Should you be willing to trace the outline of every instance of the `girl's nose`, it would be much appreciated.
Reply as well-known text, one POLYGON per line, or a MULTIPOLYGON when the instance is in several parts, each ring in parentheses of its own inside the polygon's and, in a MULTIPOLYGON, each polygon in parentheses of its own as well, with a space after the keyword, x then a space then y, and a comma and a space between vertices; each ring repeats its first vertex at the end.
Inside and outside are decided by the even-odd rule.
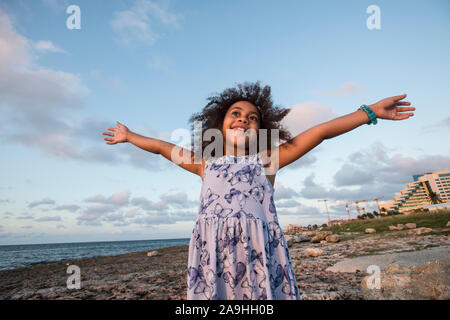
POLYGON ((239 121, 243 122, 247 124, 248 124, 248 121, 246 117, 243 117, 239 118, 239 121))

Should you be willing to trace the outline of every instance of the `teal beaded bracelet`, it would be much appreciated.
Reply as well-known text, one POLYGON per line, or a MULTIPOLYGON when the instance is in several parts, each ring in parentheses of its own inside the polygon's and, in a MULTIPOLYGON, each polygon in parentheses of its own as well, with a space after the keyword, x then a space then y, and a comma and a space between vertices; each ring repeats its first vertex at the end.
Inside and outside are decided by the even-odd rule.
POLYGON ((366 105, 362 105, 359 109, 365 111, 367 114, 370 120, 369 121, 367 124, 372 124, 376 125, 377 123, 377 118, 375 114, 372 110, 371 108, 366 105))

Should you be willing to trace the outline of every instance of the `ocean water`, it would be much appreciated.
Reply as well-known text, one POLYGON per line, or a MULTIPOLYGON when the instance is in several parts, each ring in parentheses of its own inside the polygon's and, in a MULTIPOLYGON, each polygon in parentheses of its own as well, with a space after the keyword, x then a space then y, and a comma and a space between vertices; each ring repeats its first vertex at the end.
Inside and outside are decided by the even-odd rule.
POLYGON ((189 238, 183 239, 172 239, 150 240, 100 242, 61 243, 49 244, 10 245, 0 245, 0 270, 6 270, 29 266, 38 264, 73 259, 104 256, 110 256, 133 252, 148 251, 166 247, 189 244, 189 238))

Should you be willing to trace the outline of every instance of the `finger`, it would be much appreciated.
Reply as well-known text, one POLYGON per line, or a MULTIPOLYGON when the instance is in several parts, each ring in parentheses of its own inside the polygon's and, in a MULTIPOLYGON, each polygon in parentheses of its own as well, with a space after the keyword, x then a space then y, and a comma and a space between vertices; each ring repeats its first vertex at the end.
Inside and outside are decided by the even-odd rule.
POLYGON ((397 111, 400 112, 410 111, 414 111, 416 109, 413 107, 397 107, 397 111))
POLYGON ((411 103, 407 101, 399 101, 394 103, 397 105, 411 105, 411 103))
POLYGON ((402 113, 404 114, 399 114, 395 116, 393 120, 402 120, 407 119, 415 114, 411 113, 402 113))
POLYGON ((397 101, 403 99, 408 95, 404 94, 402 95, 395 96, 393 97, 395 101, 397 101))
POLYGON ((112 131, 119 130, 117 128, 107 128, 112 131))
POLYGON ((104 140, 108 141, 112 141, 114 139, 108 138, 104 138, 104 140))
POLYGON ((104 132, 101 134, 105 135, 114 136, 112 133, 108 132, 104 132))

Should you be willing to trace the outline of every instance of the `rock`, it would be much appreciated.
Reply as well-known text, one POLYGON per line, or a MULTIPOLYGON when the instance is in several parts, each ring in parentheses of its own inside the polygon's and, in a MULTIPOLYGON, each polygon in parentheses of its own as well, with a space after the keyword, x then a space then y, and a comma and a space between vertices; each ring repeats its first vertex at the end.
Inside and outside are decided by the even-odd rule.
POLYGON ((334 234, 330 235, 329 235, 324 239, 328 242, 330 242, 335 243, 340 241, 338 240, 340 240, 338 235, 334 234))
POLYGON ((406 227, 402 224, 397 224, 397 228, 398 230, 402 230, 406 227))
POLYGON ((302 232, 301 235, 307 237, 313 237, 317 234, 316 233, 315 231, 304 231, 306 232, 302 232))
POLYGON ((446 225, 446 227, 450 227, 450 221, 448 221, 446 225))
POLYGON ((416 228, 416 224, 414 223, 409 223, 405 224, 405 227, 408 229, 414 229, 416 228))
POLYGON ((302 235, 299 235, 294 238, 294 243, 298 243, 311 241, 311 237, 306 236, 302 235))
POLYGON ((320 249, 310 248, 306 248, 305 251, 310 257, 315 257, 325 255, 325 253, 324 251, 320 249))
POLYGON ((389 264, 383 271, 386 273, 392 273, 390 274, 397 273, 411 273, 411 267, 406 266, 402 266, 398 264, 389 264))
POLYGON ((49 299, 53 299, 57 297, 58 289, 59 288, 53 287, 49 288, 47 288, 41 289, 36 291, 36 294, 38 294, 42 297, 40 298, 49 299))
POLYGON ((379 275, 379 287, 373 286, 378 283, 373 280, 375 275, 371 275, 364 278, 361 283, 363 295, 365 299, 385 300, 421 300, 425 299, 440 300, 450 300, 450 295, 449 291, 450 283, 450 259, 446 258, 430 262, 426 264, 413 267, 400 266, 397 264, 387 266, 379 275))
POLYGON ((431 228, 422 227, 420 228, 412 229, 408 231, 409 234, 420 235, 425 233, 429 233, 433 231, 431 228))
POLYGON ((326 292, 324 293, 317 294, 317 293, 306 294, 302 294, 301 297, 302 300, 341 300, 342 298, 338 293, 334 292, 326 292))
POLYGON ((373 233, 376 233, 376 230, 372 228, 366 228, 365 231, 365 233, 371 233, 369 234, 373 233))
POLYGON ((332 234, 333 233, 329 231, 325 231, 317 234, 311 239, 311 242, 316 243, 321 242, 319 241, 325 240, 325 239, 327 236, 332 234))
POLYGON ((28 299, 33 296, 37 294, 36 293, 35 291, 26 290, 24 291, 19 292, 21 293, 16 294, 11 297, 12 300, 22 300, 28 299))
POLYGON ((152 251, 151 251, 147 253, 147 256, 150 257, 154 256, 159 255, 159 252, 156 250, 152 251))
POLYGON ((389 230, 392 231, 400 230, 395 226, 389 226, 389 230))
POLYGON ((320 244, 327 244, 327 241, 326 240, 322 240, 321 239, 320 244))
POLYGON ((293 244, 294 242, 293 237, 288 237, 290 238, 286 239, 286 242, 289 249, 293 244))

